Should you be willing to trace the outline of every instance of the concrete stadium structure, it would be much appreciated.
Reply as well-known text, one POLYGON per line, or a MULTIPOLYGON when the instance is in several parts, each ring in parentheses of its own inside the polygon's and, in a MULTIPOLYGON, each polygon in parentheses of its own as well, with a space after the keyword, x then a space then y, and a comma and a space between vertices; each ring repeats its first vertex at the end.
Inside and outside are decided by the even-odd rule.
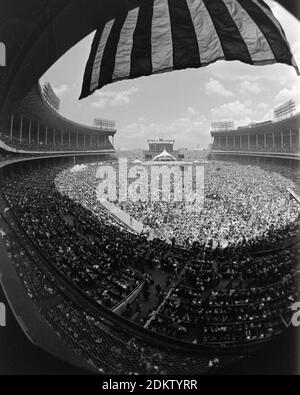
POLYGON ((116 130, 108 128, 104 130, 79 124, 65 118, 60 115, 50 107, 43 96, 40 85, 36 84, 22 101, 19 107, 11 114, 10 119, 6 121, 1 129, 0 153, 30 154, 34 155, 48 153, 48 154, 63 153, 93 152, 94 153, 99 152, 114 153, 113 142, 116 130))
POLYGON ((212 131, 211 135, 213 139, 212 153, 213 157, 218 158, 223 156, 242 157, 240 156, 257 158, 258 162, 262 158, 274 158, 298 162, 300 158, 300 114, 275 122, 270 121, 251 126, 241 127, 233 130, 219 131, 212 131))

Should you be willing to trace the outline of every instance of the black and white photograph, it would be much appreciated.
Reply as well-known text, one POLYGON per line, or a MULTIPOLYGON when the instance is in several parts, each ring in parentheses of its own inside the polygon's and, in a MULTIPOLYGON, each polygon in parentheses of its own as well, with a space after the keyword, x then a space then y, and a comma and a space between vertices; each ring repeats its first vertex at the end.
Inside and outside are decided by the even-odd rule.
MULTIPOLYGON (((78 376, 92 387, 84 393, 156 391, 204 392, 204 380, 214 381, 214 376, 296 376, 300 374, 300 6, 299 0, 0 0, 0 376, 78 376)), ((56 382, 46 379, 43 388, 56 382)))

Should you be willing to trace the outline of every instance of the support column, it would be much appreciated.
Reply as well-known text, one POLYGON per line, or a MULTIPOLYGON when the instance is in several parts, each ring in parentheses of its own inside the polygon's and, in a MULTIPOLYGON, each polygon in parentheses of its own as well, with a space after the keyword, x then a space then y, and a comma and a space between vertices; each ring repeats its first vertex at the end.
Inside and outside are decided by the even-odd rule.
POLYGON ((250 150, 250 135, 248 135, 248 150, 250 150))
POLYGON ((293 146, 292 141, 292 131, 290 128, 289 132, 290 142, 290 149, 292 149, 292 144, 293 146))
POLYGON ((283 149, 284 148, 283 137, 283 133, 281 130, 281 148, 283 149))
POLYGON ((226 136, 225 141, 225 146, 227 150, 228 147, 228 136, 226 136))
POLYGON ((28 136, 29 144, 31 144, 31 136, 32 122, 30 118, 29 123, 28 136))
POLYGON ((79 135, 77 130, 76 135, 76 146, 78 150, 79 144, 79 135))
POLYGON ((273 141, 273 150, 275 147, 275 134, 273 131, 272 135, 273 141))
POLYGON ((240 149, 242 149, 242 136, 239 136, 240 142, 240 149))
POLYGON ((267 146, 267 136, 268 135, 264 134, 264 147, 266 150, 267 146))
POLYGON ((12 113, 11 117, 10 128, 10 139, 12 142, 13 136, 13 132, 14 120, 14 116, 12 113))
POLYGON ((21 115, 20 125, 19 136, 21 142, 23 135, 23 115, 21 115))
POLYGON ((45 131, 45 144, 47 147, 48 143, 48 129, 46 126, 45 131))
POLYGON ((258 136, 256 133, 256 151, 258 148, 258 136))
POLYGON ((86 133, 84 133, 84 148, 86 148, 86 133))
POLYGON ((61 129, 61 144, 63 147, 63 129, 61 129))
POLYGON ((37 144, 39 148, 39 142, 40 130, 40 126, 38 122, 37 129, 37 144))
POLYGON ((56 145, 56 130, 54 127, 53 132, 53 147, 57 146, 56 145))
POLYGON ((236 136, 233 136, 233 147, 235 150, 236 146, 236 136))
POLYGON ((69 129, 68 133, 69 135, 69 150, 71 147, 71 133, 69 129))

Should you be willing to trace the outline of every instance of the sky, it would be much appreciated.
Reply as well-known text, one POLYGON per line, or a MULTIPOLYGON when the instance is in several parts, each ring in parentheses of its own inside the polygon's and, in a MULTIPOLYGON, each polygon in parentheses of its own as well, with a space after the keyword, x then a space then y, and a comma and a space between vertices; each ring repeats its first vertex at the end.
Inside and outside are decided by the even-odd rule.
MULTIPOLYGON (((300 105, 300 78, 292 67, 285 65, 250 66, 237 61, 231 62, 220 61, 204 68, 185 70, 139 78, 134 80, 116 82, 101 89, 88 98, 79 101, 85 66, 94 34, 94 32, 71 49, 47 71, 40 82, 49 81, 61 100, 61 114, 71 120, 90 125, 95 117, 116 120, 118 133, 115 138, 115 147, 121 149, 147 148, 147 138, 171 138, 176 140, 175 148, 206 148, 211 142, 210 130, 211 122, 221 120, 234 120, 236 126, 246 125, 252 122, 272 119, 274 107, 293 97, 300 105)), ((297 63, 300 68, 300 23, 282 7, 272 0, 266 0, 283 27, 297 63)))

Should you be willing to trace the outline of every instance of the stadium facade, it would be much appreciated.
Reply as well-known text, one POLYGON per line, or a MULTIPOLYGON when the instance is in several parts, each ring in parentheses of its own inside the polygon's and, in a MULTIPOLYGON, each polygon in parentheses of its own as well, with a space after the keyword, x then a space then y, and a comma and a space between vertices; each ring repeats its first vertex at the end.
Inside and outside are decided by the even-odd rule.
POLYGON ((278 121, 269 121, 260 123, 256 123, 251 125, 230 130, 212 130, 211 135, 213 139, 212 152, 213 157, 218 158, 226 156, 239 157, 244 156, 248 158, 254 158, 258 161, 264 158, 268 158, 281 159, 297 163, 300 157, 300 114, 295 115, 278 121))

